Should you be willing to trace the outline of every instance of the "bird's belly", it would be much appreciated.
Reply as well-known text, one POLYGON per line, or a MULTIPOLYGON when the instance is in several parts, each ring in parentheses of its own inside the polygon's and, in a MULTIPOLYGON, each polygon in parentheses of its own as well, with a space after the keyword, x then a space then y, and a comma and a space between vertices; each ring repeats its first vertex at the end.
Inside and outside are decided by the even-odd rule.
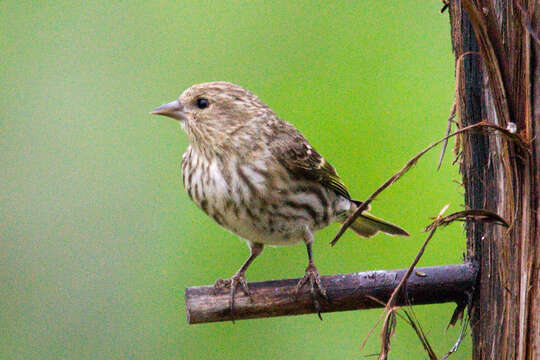
POLYGON ((208 206, 207 213, 219 224, 244 239, 253 242, 271 245, 290 245, 304 240, 304 234, 306 230, 314 232, 323 228, 335 221, 337 215, 335 209, 348 208, 349 204, 348 200, 330 195, 325 207, 318 202, 314 193, 290 193, 279 191, 264 197, 246 197, 238 198, 228 193, 215 193, 209 192, 208 202, 218 206, 208 206))
POLYGON ((209 191, 207 197, 202 201, 195 201, 199 207, 215 220, 218 224, 247 241, 271 245, 290 245, 303 240, 303 231, 306 227, 311 228, 314 224, 306 217, 298 216, 285 212, 276 204, 270 204, 265 201, 261 201, 258 199, 242 199, 239 203, 237 198, 227 193, 216 193, 209 191))
MULTIPOLYGON (((214 162, 204 163, 190 175, 184 177, 184 184, 191 198, 200 208, 220 225, 244 239, 251 242, 273 245, 289 245, 302 241, 306 230, 315 231, 325 227, 330 223, 336 220, 336 216, 343 210, 347 210, 350 205, 348 200, 316 184, 310 183, 295 183, 292 188, 290 183, 282 179, 270 182, 258 171, 249 165, 238 166, 228 169, 223 169, 214 162)), ((193 167, 188 162, 184 174, 188 174, 193 167)))
POLYGON ((255 220, 247 213, 238 217, 231 217, 223 226, 240 237, 251 242, 273 245, 290 245, 302 241, 302 226, 288 221, 279 222, 275 220, 271 220, 265 215, 260 216, 259 220, 255 220))

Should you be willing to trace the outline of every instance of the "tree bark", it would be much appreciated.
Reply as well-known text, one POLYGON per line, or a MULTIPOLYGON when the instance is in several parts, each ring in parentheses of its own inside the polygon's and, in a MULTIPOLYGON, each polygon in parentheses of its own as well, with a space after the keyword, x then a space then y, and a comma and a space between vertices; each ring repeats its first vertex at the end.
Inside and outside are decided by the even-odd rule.
MULTIPOLYGON (((405 274, 408 269, 386 270, 326 276, 321 276, 321 281, 331 302, 324 301, 321 312, 331 312, 384 307, 390 296, 405 274)), ((464 303, 476 279, 477 270, 471 264, 461 264, 433 267, 417 268, 408 280, 405 287, 405 296, 400 296, 396 305, 412 305, 451 302, 464 303)), ((282 280, 249 283, 251 299, 240 290, 236 295, 234 314, 235 320, 316 313, 309 290, 305 289, 295 297, 295 287, 299 279, 286 279, 282 280)), ((212 285, 186 288, 186 307, 188 324, 192 324, 231 320, 230 305, 230 292, 228 288, 216 290, 212 285)))
POLYGON ((462 156, 461 169, 465 191, 465 199, 467 208, 481 208, 493 211, 510 222, 510 229, 474 222, 466 223, 469 261, 478 262, 480 272, 471 310, 471 321, 473 344, 473 359, 540 359, 540 230, 538 218, 540 211, 537 191, 540 187, 540 49, 538 41, 540 18, 540 4, 535 0, 451 0, 450 5, 452 40, 456 61, 456 102, 459 125, 463 127, 483 120, 509 129, 530 145, 530 149, 522 149, 510 137, 490 132, 464 134, 460 138, 462 156))

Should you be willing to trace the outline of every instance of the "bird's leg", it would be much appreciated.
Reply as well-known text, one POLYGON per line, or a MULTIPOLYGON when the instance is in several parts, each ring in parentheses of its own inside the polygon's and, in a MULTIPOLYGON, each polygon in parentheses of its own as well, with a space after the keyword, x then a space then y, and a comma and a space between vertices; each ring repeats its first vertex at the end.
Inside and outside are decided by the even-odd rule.
POLYGON ((312 251, 313 235, 310 230, 306 230, 304 238, 306 244, 309 261, 308 265, 306 269, 304 277, 299 281, 295 288, 295 295, 297 296, 301 288, 305 285, 309 283, 310 291, 315 309, 318 313, 319 318, 322 320, 321 313, 321 308, 319 298, 323 298, 327 301, 329 301, 328 297, 324 288, 322 287, 320 277, 317 269, 314 263, 312 251))
POLYGON ((259 243, 253 243, 249 242, 250 250, 250 255, 238 271, 233 275, 231 279, 222 280, 222 279, 217 280, 214 285, 214 289, 226 287, 230 287, 230 310, 231 316, 234 322, 234 315, 233 317, 234 310, 235 294, 238 286, 242 287, 245 294, 250 297, 251 296, 249 290, 245 277, 245 273, 248 268, 255 258, 259 256, 262 253, 264 245, 259 243))

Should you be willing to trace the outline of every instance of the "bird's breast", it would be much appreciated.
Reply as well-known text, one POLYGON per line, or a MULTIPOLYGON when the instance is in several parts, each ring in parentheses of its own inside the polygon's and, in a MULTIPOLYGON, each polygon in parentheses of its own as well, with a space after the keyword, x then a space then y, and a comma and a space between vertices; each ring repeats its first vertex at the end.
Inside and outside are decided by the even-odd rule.
POLYGON ((234 160, 207 159, 189 147, 182 159, 182 174, 184 186, 191 199, 207 214, 219 224, 243 238, 250 241, 276 245, 284 245, 301 241, 306 227, 314 231, 323 228, 335 220, 339 212, 348 211, 349 201, 317 183, 297 181, 290 179, 286 171, 273 170, 264 159, 254 160, 248 163, 234 160))

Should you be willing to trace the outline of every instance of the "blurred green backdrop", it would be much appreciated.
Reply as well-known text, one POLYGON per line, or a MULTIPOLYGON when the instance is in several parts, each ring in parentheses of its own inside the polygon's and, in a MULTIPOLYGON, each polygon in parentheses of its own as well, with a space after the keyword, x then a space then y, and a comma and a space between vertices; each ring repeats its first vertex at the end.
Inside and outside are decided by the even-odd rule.
MULTIPOLYGON (((363 351, 358 350, 362 339, 380 314, 380 310, 326 314, 322 323, 314 315, 191 326, 186 325, 183 296, 185 287, 212 283, 218 278, 231 277, 249 253, 245 244, 217 226, 190 202, 181 185, 180 160, 188 140, 175 121, 149 116, 150 109, 174 98, 193 83, 222 79, 238 83, 256 93, 285 119, 295 124, 339 171, 355 198, 363 199, 424 146, 443 135, 453 95, 454 75, 447 14, 440 15, 441 1, 255 2, 169 1, 143 2, 47 2, 1 1, 0 6, 1 148, 0 209, 0 359, 165 359, 170 358, 347 359, 379 351, 378 329, 363 351)), ((380 196, 373 206, 373 213, 404 226, 413 235, 405 240, 382 235, 364 241, 349 232, 334 249, 327 244, 338 229, 337 224, 316 234, 315 260, 322 274, 408 267, 426 235, 420 231, 447 202, 457 211, 462 205, 461 188, 452 181, 460 178, 449 154, 441 171, 436 172, 438 150, 427 155, 409 174, 380 196)), ((307 262, 303 245, 283 248, 268 248, 248 271, 248 281, 301 277, 307 262)), ((459 331, 443 332, 453 310, 452 304, 414 308, 439 355, 450 349, 459 331)), ((461 227, 455 225, 439 233, 432 242, 420 265, 460 263, 465 245, 461 227)), ((399 322, 393 342, 391 359, 427 358, 411 329, 399 322)), ((470 343, 467 339, 455 359, 470 358, 470 343)))

